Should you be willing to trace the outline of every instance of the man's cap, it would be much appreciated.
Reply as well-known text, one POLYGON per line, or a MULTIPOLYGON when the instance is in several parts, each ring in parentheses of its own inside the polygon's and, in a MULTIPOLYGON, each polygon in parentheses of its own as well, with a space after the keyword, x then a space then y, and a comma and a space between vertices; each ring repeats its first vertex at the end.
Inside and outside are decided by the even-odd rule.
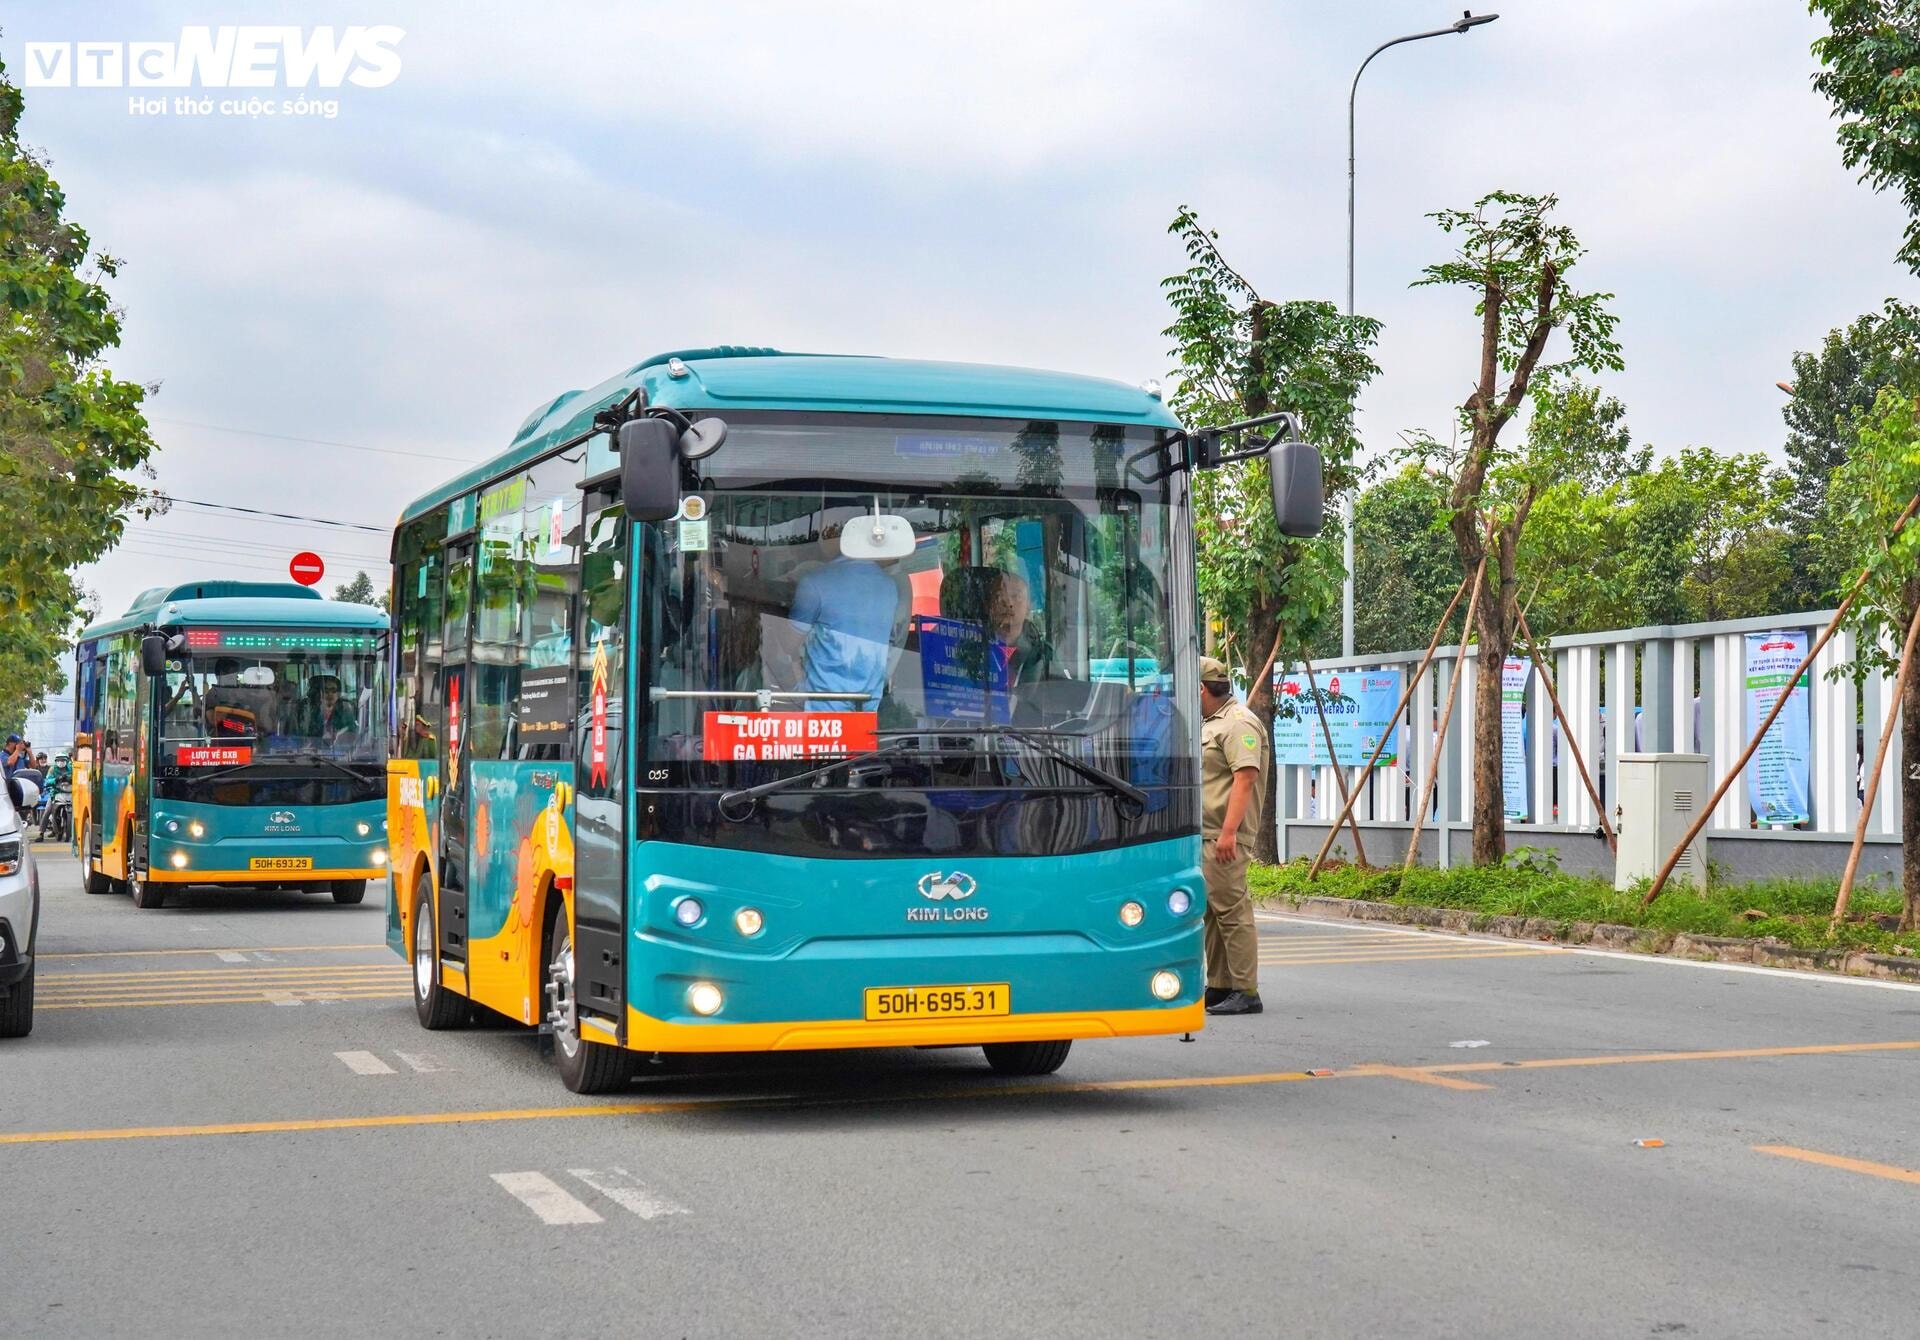
POLYGON ((5 743, 10 745, 23 742, 22 737, 16 733, 9 733, 6 738, 5 743))
POLYGON ((1230 676, 1226 665, 1216 658, 1203 656, 1199 661, 1199 677, 1203 683, 1230 683, 1230 676))

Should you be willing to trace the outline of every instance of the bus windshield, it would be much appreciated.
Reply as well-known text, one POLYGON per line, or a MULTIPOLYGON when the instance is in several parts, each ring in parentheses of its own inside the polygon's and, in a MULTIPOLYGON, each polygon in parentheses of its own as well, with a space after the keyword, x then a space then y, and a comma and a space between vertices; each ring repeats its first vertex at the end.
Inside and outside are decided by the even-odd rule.
POLYGON ((357 634, 308 639, 341 644, 301 648, 299 634, 228 633, 210 649, 198 651, 182 668, 169 668, 160 717, 161 762, 184 767, 203 765, 223 766, 284 756, 317 756, 336 761, 378 763, 385 761, 384 666, 372 634, 357 634))
MULTIPOLYGON (((1042 731, 1141 786, 1189 783, 1192 733, 1180 718, 1176 685, 1192 675, 1193 620, 1175 564, 1174 505, 1153 437, 1139 430, 1064 424, 930 426, 916 421, 850 423, 738 425, 714 465, 722 473, 677 522, 649 529, 660 598, 646 602, 654 618, 647 758, 662 763, 756 763, 859 750, 898 735, 965 736, 983 753, 996 732, 1042 731), (874 508, 907 519, 916 540, 910 556, 879 563, 840 554, 840 530, 874 508)), ((1001 771, 999 785, 1033 785, 1056 769, 1001 771)))

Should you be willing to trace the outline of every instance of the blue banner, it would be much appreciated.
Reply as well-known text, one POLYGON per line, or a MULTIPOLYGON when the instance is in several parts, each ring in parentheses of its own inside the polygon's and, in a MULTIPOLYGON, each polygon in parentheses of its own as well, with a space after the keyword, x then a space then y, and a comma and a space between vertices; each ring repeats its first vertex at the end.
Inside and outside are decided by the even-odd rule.
POLYGON ((1364 766, 1385 733, 1388 739, 1377 766, 1386 767, 1397 764, 1397 723, 1392 718, 1403 688, 1401 670, 1340 671, 1318 676, 1318 701, 1305 674, 1275 675, 1275 763, 1286 765, 1324 766, 1332 763, 1355 767, 1364 766), (1334 755, 1329 759, 1326 739, 1331 733, 1334 755))
POLYGON ((1794 825, 1810 820, 1810 673, 1790 683, 1793 671, 1806 655, 1808 643, 1806 630, 1746 634, 1744 687, 1746 734, 1750 740, 1783 691, 1789 696, 1745 770, 1752 812, 1763 825, 1794 825))
POLYGON ((1005 724, 1011 720, 1011 645, 995 641, 988 642, 979 624, 933 616, 917 616, 914 622, 918 631, 925 712, 929 717, 1005 724))

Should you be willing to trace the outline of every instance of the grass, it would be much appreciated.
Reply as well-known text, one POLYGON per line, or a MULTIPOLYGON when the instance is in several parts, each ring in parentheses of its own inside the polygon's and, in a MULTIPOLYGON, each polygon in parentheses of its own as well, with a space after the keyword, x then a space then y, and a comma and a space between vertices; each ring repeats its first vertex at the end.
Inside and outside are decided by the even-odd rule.
POLYGON ((1306 860, 1275 866, 1255 864, 1249 878, 1255 898, 1294 899, 1310 896, 1340 897, 1411 906, 1466 909, 1480 914, 1533 917, 1566 924, 1581 922, 1618 924, 1665 932, 1771 939, 1810 949, 1856 949, 1889 954, 1903 948, 1920 953, 1920 933, 1895 933, 1874 919, 1898 916, 1902 906, 1898 892, 1881 882, 1855 884, 1849 920, 1835 931, 1829 925, 1838 879, 1779 879, 1742 883, 1711 881, 1705 893, 1671 887, 1650 907, 1642 907, 1640 892, 1615 890, 1609 881, 1557 871, 1543 855, 1520 849, 1502 867, 1415 868, 1409 872, 1336 864, 1323 867, 1317 880, 1308 881, 1306 860))

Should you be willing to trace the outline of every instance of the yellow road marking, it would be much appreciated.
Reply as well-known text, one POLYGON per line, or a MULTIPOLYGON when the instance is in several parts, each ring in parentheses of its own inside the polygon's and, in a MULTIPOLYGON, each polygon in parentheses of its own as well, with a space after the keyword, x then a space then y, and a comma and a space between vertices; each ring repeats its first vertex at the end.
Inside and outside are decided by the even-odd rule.
POLYGON ((233 967, 226 969, 116 973, 55 973, 40 979, 41 984, 109 985, 119 983, 149 983, 156 986, 194 982, 250 979, 267 980, 287 980, 304 977, 336 977, 405 974, 411 969, 403 963, 369 965, 292 967, 288 966, 233 967))
POLYGON ((1920 1171, 1783 1145, 1757 1145, 1752 1147, 1757 1152, 1798 1160, 1861 1174, 1920 1185, 1920 1171))
POLYGON ((580 1106, 400 1114, 191 1125, 0 1133, 0 1144, 36 1144, 420 1126, 737 1110, 755 1108, 847 1107, 962 1098, 986 1098, 1267 1085, 1318 1079, 1392 1078, 1427 1084, 1459 1072, 1504 1069, 1540 1069, 1581 1066, 1920 1050, 1920 1039, 1887 1042, 1539 1059, 1515 1062, 1462 1063, 1416 1067, 1361 1066, 1316 1074, 1302 1071, 1019 1085, 996 1084, 885 1094, 850 1094, 658 1101, 580 1106))
POLYGON ((391 947, 382 942, 340 945, 307 945, 270 947, 256 946, 230 946, 206 948, 144 949, 118 951, 92 951, 36 955, 39 962, 77 959, 188 955, 230 953, 275 953, 336 952, 379 949, 391 951, 391 947))
POLYGON ((1359 955, 1313 959, 1260 959, 1261 965, 1277 967, 1425 961, 1444 961, 1525 956, 1539 956, 1556 952, 1548 949, 1514 949, 1465 952, 1444 955, 1426 954, 1407 955, 1401 954, 1359 955))
MULTIPOLYGON (((271 1004, 273 997, 263 992, 254 995, 121 1000, 77 1000, 54 1002, 36 1001, 36 1009, 59 1010, 238 1004, 271 1004)), ((335 990, 301 988, 282 992, 282 997, 313 1003, 358 1000, 406 999, 411 992, 403 990, 370 991, 349 989, 335 990)))
POLYGON ((1459 1091, 1488 1091, 1492 1086, 1418 1068, 1397 1067, 1384 1065, 1363 1065, 1338 1073, 1343 1077, 1363 1077, 1369 1075, 1377 1075, 1459 1091))

